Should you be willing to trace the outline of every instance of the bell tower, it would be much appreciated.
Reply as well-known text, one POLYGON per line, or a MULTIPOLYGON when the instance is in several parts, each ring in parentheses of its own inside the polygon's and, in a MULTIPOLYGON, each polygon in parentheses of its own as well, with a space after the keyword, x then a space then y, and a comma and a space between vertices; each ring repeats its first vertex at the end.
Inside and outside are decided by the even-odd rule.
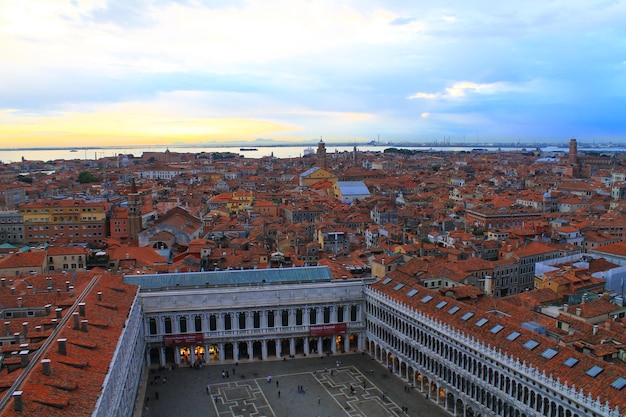
POLYGON ((137 188, 134 177, 131 181, 131 187, 130 192, 127 199, 128 201, 128 210, 129 232, 129 236, 132 241, 137 241, 138 235, 142 230, 142 203, 141 194, 137 190, 137 188))
POLYGON ((321 138, 318 144, 318 146, 316 156, 317 159, 316 164, 317 167, 324 169, 326 168, 326 151, 325 144, 321 138))

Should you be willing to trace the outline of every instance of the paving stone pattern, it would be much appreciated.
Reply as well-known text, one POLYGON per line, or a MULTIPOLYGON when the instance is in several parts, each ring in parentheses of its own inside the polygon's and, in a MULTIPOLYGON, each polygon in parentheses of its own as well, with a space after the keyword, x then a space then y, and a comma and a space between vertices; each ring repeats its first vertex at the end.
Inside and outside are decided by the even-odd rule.
POLYGON ((451 416, 444 409, 415 390, 407 390, 406 383, 366 355, 358 354, 348 354, 325 357, 291 359, 284 361, 258 361, 212 364, 199 369, 183 367, 172 370, 146 369, 135 417, 319 417, 402 417, 411 416, 438 417, 451 416), (408 407, 408 413, 403 412, 403 407, 408 407), (228 377, 221 375, 228 372, 228 377))

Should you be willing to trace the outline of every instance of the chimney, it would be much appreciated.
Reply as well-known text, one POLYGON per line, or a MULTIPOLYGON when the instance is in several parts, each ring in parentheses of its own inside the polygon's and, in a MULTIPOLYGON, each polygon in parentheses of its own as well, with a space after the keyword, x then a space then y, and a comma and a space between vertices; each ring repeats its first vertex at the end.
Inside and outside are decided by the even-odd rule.
POLYGON ((8 321, 4 323, 5 325, 5 334, 6 336, 10 336, 11 335, 10 328, 10 324, 12 324, 8 321))
POLYGON ((47 285, 47 289, 48 291, 52 291, 52 277, 47 277, 46 279, 47 285))
POLYGON ((62 307, 61 309, 60 307, 55 309, 56 314, 56 318, 59 319, 63 318, 62 317, 62 307))
POLYGON ((100 290, 97 294, 97 297, 98 301, 102 301, 102 293, 100 290))
POLYGON ((88 320, 82 320, 81 323, 81 331, 86 332, 88 332, 88 320))
POLYGON ((59 338, 61 339, 57 339, 58 345, 58 353, 63 355, 67 355, 66 343, 67 339, 65 338, 59 338))
POLYGON ((577 316, 581 316, 582 310, 581 308, 576 308, 576 314, 577 316))
POLYGON ((35 327, 36 334, 37 333, 42 331, 42 327, 41 325, 38 325, 36 326, 35 327))
POLYGON ((51 323, 53 328, 56 328, 58 324, 58 319, 54 318, 55 319, 51 319, 51 323))
POLYGON ((23 368, 27 367, 27 366, 29 362, 29 355, 28 357, 29 351, 27 350, 23 350, 19 352, 20 360, 20 366, 23 368))
POLYGON ((66 281, 65 283, 66 291, 69 291, 70 287, 70 281, 66 281))
POLYGON ((81 302, 80 304, 79 302, 79 314, 81 317, 85 317, 85 307, 86 303, 85 302, 81 302))
POLYGON ((11 295, 14 295, 15 293, 15 287, 12 286, 10 289, 11 293, 11 295))
POLYGON ((18 297, 17 300, 17 304, 18 308, 22 308, 23 304, 23 302, 22 297, 18 297))
POLYGON ((22 330, 23 336, 26 340, 26 338, 28 334, 28 322, 23 322, 22 325, 22 330))
POLYGON ((568 304, 564 304, 563 307, 563 311, 567 313, 568 311, 569 304, 568 306, 568 304))
POLYGON ((45 309, 46 315, 50 314, 51 309, 52 305, 51 304, 47 304, 46 306, 45 304, 45 309))
POLYGON ((80 329, 79 324, 79 313, 77 312, 72 313, 72 314, 74 321, 74 330, 78 330, 80 329))
POLYGON ((6 285, 6 278, 1 278, 0 281, 2 287, 5 287, 6 285))
POLYGON ((594 325, 593 328, 593 334, 594 336, 597 335, 598 331, 598 325, 594 325))
POLYGON ((42 366, 42 371, 44 375, 49 376, 51 375, 51 360, 49 359, 42 359, 40 362, 42 366))
POLYGON ((74 297, 74 286, 70 286, 69 289, 70 297, 74 297))
POLYGON ((14 411, 21 413, 23 410, 22 393, 24 392, 20 391, 14 391, 12 395, 14 403, 14 411))
POLYGON ((13 334, 14 338, 14 342, 17 344, 19 344, 21 340, 21 333, 15 333, 13 334))

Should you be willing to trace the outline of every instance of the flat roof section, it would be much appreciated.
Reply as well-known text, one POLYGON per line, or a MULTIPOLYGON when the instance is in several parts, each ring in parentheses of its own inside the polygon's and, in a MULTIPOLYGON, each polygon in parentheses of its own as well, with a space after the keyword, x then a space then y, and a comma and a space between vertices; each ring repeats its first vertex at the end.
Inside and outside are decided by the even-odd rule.
POLYGON ((312 267, 275 268, 265 269, 237 270, 180 273, 128 275, 123 278, 124 282, 140 286, 142 291, 171 289, 183 287, 189 288, 204 287, 248 285, 275 284, 314 282, 327 282, 333 279, 329 268, 325 266, 316 266, 312 267))

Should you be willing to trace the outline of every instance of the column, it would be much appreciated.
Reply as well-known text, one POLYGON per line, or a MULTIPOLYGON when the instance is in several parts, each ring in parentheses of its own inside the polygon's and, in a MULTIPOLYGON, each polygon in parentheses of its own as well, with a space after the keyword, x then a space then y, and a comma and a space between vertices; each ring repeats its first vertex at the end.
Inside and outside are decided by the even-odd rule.
POLYGON ((249 329, 253 329, 254 327, 254 311, 247 311, 245 312, 246 316, 246 328, 249 329))
POLYGON ((219 348, 219 359, 222 363, 225 359, 225 354, 224 347, 224 343, 220 343, 218 344, 219 348))
POLYGON ((346 333, 344 336, 344 341, 343 339, 344 345, 344 351, 346 352, 350 352, 351 347, 350 346, 350 336, 346 331, 346 333))
POLYGON ((289 340, 290 348, 290 355, 295 356, 295 340, 294 338, 290 338, 289 340))
POLYGON ((318 354, 323 355, 323 341, 321 335, 320 337, 319 335, 317 345, 318 343, 317 350, 318 354))
POLYGON ((331 344, 331 351, 334 355, 337 351, 337 346, 336 341, 337 335, 332 335, 331 344))
POLYGON ((166 360, 165 349, 164 347, 160 347, 159 349, 160 365, 160 366, 164 367, 166 364, 166 360))
POLYGON ((151 366, 151 362, 150 351, 151 350, 150 346, 146 346, 146 363, 149 368, 151 366))
MULTIPOLYGON (((206 314, 201 314, 201 320, 202 332, 208 332, 209 330, 209 326, 208 315, 206 314)), ((209 350, 205 351, 208 352, 208 351, 209 350)))
POLYGON ((330 322, 332 323, 336 323, 338 319, 337 308, 337 307, 333 305, 334 306, 330 306, 330 322))
POLYGON ((304 344, 303 342, 304 348, 304 353, 307 355, 309 355, 310 352, 309 347, 309 338, 310 337, 306 336, 304 338, 304 344))
POLYGON ((210 350, 210 346, 209 344, 205 344, 204 346, 205 352, 205 362, 209 363, 210 361, 210 353, 209 348, 210 350))
POLYGON ((218 331, 224 331, 225 327, 225 313, 219 313, 217 314, 216 315, 216 322, 217 320, 216 326, 218 331))
POLYGON ((310 323, 310 312, 309 308, 303 308, 303 325, 307 325, 307 327, 310 323))
POLYGON ((189 362, 190 366, 192 366, 194 365, 196 361, 195 354, 195 346, 191 346, 189 347, 190 349, 189 362))
POLYGON ((267 348, 267 340, 262 340, 261 343, 261 349, 262 347, 261 356, 262 360, 266 360, 268 355, 267 348))
POLYGON ((316 320, 317 324, 320 324, 324 322, 323 319, 323 311, 324 311, 323 307, 316 307, 316 320))
POLYGON ((281 339, 276 339, 275 343, 276 345, 276 355, 277 357, 281 357, 282 355, 282 346, 281 339))
POLYGON ((245 343, 247 343, 247 348, 249 361, 253 359, 253 347, 254 343, 253 341, 249 341, 245 343))
POLYGON ((291 308, 288 311, 288 324, 291 328, 292 327, 296 325, 296 318, 295 309, 291 308))
POLYGON ((233 342, 233 356, 236 361, 240 359, 239 356, 239 346, 238 342, 233 342))
POLYGON ((268 311, 266 310, 264 310, 260 312, 261 317, 261 321, 260 325, 261 329, 267 329, 268 327, 268 311))
POLYGON ((180 350, 178 346, 175 346, 173 347, 174 351, 174 356, 175 364, 180 365, 181 363, 180 350))

